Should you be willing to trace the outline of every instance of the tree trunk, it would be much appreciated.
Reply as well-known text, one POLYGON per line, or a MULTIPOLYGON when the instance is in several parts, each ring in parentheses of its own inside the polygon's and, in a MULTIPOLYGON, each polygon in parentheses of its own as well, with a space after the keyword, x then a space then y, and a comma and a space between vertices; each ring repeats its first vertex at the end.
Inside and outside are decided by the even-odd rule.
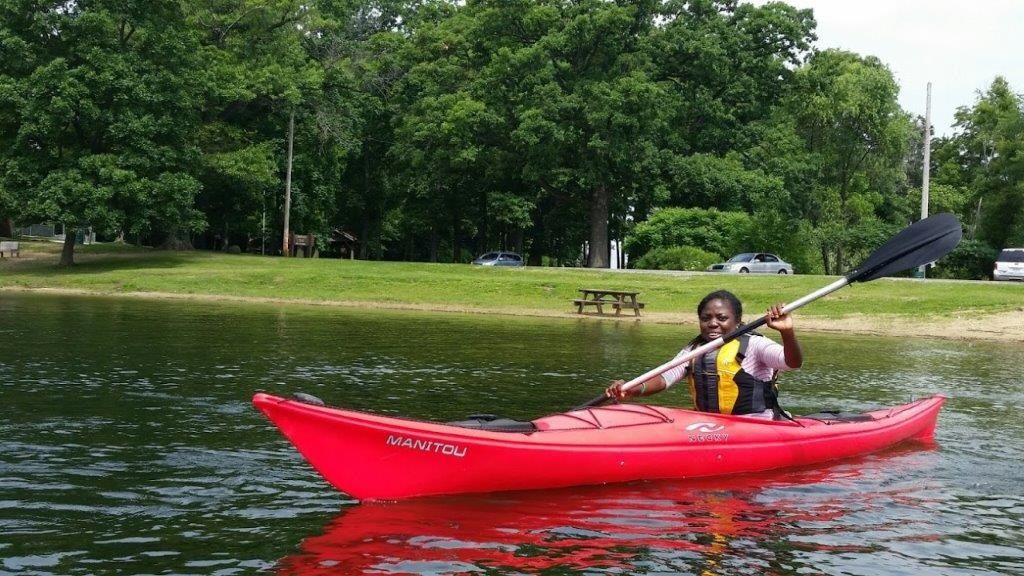
POLYGON ((69 267, 75 264, 73 260, 77 229, 70 228, 65 225, 65 239, 63 245, 59 266, 64 267, 69 267))
POLYGON ((593 190, 590 207, 590 230, 588 267, 595 268, 609 268, 610 261, 608 235, 608 222, 610 198, 610 194, 606 186, 600 185, 593 190))
MULTIPOLYGON (((363 240, 359 246, 360 254, 359 259, 364 260, 369 259, 369 249, 371 225, 369 214, 372 208, 364 205, 362 220, 361 225, 360 236, 363 240)), ((365 151, 369 143, 364 141, 363 152, 362 156, 363 162, 363 199, 370 199, 370 169, 369 156, 365 151)), ((383 222, 383 217, 380 217, 379 222, 383 222)))
POLYGON ((283 220, 282 253, 284 257, 290 256, 290 217, 291 195, 291 178, 293 155, 294 117, 294 110, 290 113, 289 120, 287 142, 287 158, 285 186, 285 198, 283 220))
POLYGON ((191 241, 187 238, 181 237, 181 233, 176 229, 169 234, 160 248, 164 250, 192 250, 193 248, 191 241))
POLYGON ((451 263, 459 263, 461 259, 461 245, 462 236, 461 227, 461 221, 457 214, 455 220, 453 223, 451 231, 452 236, 451 239, 452 252, 451 263))
POLYGON ((14 237, 14 225, 12 219, 4 216, 0 218, 0 236, 9 237, 14 237))
POLYGON ((368 216, 364 215, 362 219, 360 230, 360 237, 364 239, 359 245, 359 255, 358 259, 365 260, 369 259, 368 253, 369 255, 368 249, 370 234, 370 224, 368 216))
POLYGON ((479 213, 475 243, 474 257, 488 250, 489 246, 488 236, 489 236, 488 224, 487 193, 480 193, 478 196, 478 215, 479 213))

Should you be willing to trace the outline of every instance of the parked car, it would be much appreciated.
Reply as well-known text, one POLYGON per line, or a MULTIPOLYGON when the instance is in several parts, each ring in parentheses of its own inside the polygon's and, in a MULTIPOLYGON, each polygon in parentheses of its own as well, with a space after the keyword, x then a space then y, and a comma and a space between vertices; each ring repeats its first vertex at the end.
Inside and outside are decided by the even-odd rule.
POLYGON ((714 264, 708 267, 706 271, 715 272, 752 273, 791 274, 796 272, 791 264, 785 262, 775 254, 749 252, 735 255, 726 262, 714 264))
POLYGON ((1019 280, 1024 281, 1024 248, 1008 248, 1001 251, 994 264, 993 275, 993 280, 1019 280))
POLYGON ((524 260, 519 254, 511 252, 499 251, 495 251, 484 254, 472 261, 472 265, 495 266, 510 266, 519 267, 524 266, 524 260))

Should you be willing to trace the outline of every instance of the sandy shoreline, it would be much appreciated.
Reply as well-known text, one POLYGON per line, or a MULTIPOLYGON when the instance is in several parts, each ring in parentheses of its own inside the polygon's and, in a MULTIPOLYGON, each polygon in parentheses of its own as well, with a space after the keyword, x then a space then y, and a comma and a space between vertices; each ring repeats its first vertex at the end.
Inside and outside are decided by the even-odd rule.
MULTIPOLYGON (((973 341, 1024 342, 1024 306, 1010 313, 948 317, 910 317, 890 315, 852 315, 841 318, 823 318, 796 314, 797 326, 800 331, 842 334, 932 338, 973 341)), ((20 292, 168 300, 216 301, 262 304, 294 304, 320 306, 437 312, 580 319, 573 310, 557 311, 534 309, 514 309, 499 311, 469 306, 333 300, 315 300, 155 292, 110 292, 79 289, 0 287, 0 292, 20 292)), ((657 313, 645 312, 640 320, 652 323, 694 323, 691 316, 677 313, 657 313)), ((635 321, 631 315, 598 317, 587 315, 595 321, 635 321)))

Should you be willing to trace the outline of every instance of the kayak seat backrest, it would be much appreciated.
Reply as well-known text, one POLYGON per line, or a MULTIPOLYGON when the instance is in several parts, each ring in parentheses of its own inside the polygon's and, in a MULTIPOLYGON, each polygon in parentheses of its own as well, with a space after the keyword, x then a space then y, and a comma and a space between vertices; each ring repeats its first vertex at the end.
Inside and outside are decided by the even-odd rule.
POLYGON ((528 421, 519 421, 507 418, 503 418, 492 414, 474 414, 468 416, 466 420, 447 422, 450 425, 467 428, 484 430, 498 432, 523 433, 535 432, 537 429, 533 423, 528 421))
POLYGON ((874 421, 873 417, 867 414, 838 411, 824 411, 803 416, 800 418, 811 419, 826 422, 857 422, 874 421))

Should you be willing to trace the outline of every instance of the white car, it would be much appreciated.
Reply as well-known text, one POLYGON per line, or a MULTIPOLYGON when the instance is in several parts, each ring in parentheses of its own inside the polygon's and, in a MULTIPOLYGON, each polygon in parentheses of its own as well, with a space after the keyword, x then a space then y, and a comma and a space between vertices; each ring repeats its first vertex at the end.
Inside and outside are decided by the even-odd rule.
POLYGON ((723 263, 714 264, 708 267, 707 272, 754 273, 789 274, 795 273, 793 266, 785 262, 775 254, 750 252, 738 254, 723 263))
POLYGON ((993 275, 993 280, 1019 280, 1024 281, 1024 248, 1008 248, 1001 251, 994 264, 993 275))

